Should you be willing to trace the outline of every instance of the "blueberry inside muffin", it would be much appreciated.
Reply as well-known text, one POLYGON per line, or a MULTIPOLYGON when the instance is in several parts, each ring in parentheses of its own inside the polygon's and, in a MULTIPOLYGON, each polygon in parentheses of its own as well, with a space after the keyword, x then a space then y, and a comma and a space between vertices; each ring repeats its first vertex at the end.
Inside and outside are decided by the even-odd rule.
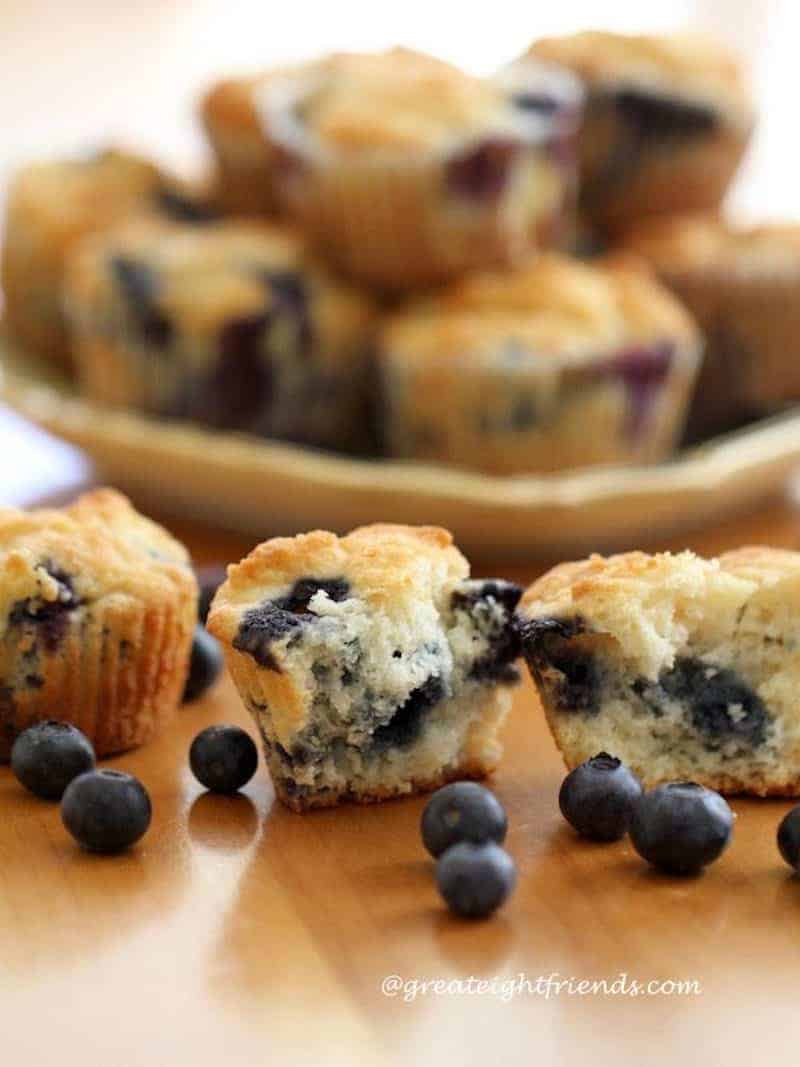
POLYGON ((496 732, 508 706, 508 688, 517 681, 518 638, 511 619, 522 590, 510 582, 469 579, 467 564, 443 530, 374 526, 355 531, 341 540, 321 532, 266 543, 230 572, 227 584, 217 593, 209 618, 209 628, 226 646, 229 665, 243 699, 262 729, 268 762, 280 797, 296 809, 333 804, 343 799, 374 800, 431 787, 454 776, 480 776, 492 768, 499 754, 496 732))

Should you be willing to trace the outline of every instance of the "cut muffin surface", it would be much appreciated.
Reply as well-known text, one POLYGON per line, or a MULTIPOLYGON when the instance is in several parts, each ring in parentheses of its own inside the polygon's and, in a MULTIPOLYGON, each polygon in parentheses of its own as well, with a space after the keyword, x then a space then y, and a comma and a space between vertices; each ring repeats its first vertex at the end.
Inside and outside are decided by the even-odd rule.
POLYGON ((675 779, 693 780, 716 790, 757 794, 796 795, 800 790, 800 710, 796 701, 800 677, 800 553, 754 546, 730 552, 714 560, 704 560, 690 553, 649 555, 639 552, 560 565, 533 584, 526 592, 519 607, 521 643, 555 739, 569 768, 604 750, 626 762, 648 787, 675 779))
POLYGON ((228 580, 216 594, 207 628, 223 642, 229 669, 245 703, 261 728, 267 761, 280 799, 297 810, 336 804, 343 800, 372 801, 432 788, 455 777, 480 777, 492 769, 501 755, 497 732, 510 704, 509 686, 519 678, 513 663, 519 651, 511 617, 522 590, 508 582, 471 580, 467 563, 446 531, 437 528, 378 525, 361 528, 342 538, 323 531, 268 541, 228 571, 228 580))

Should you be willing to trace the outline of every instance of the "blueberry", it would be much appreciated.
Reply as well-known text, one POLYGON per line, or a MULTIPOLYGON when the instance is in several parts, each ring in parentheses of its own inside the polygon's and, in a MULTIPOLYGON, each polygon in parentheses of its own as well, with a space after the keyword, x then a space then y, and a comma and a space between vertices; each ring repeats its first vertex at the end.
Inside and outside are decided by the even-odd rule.
POLYGON ((193 740, 189 756, 191 770, 200 783, 213 792, 230 794, 236 792, 251 779, 257 768, 258 756, 256 746, 249 734, 237 726, 229 725, 213 725, 200 732, 193 740))
POLYGON ((207 619, 211 603, 218 588, 226 579, 226 567, 222 565, 209 565, 195 569, 199 588, 198 611, 199 619, 204 625, 207 619))
POLYGON ((421 821, 421 831, 423 843, 430 854, 436 858, 453 845, 466 841, 475 844, 490 842, 500 844, 504 841, 507 830, 507 817, 504 809, 494 794, 484 787, 474 782, 463 781, 452 783, 437 790, 426 804, 421 821))
POLYGON ((34 794, 46 800, 59 800, 72 780, 95 766, 95 754, 92 744, 80 730, 68 723, 50 720, 35 724, 24 731, 16 738, 11 753, 12 770, 21 784, 34 794))
POLYGON ((190 668, 183 695, 183 703, 194 701, 204 694, 220 674, 223 664, 223 658, 219 642, 199 624, 195 628, 191 653, 190 668))
POLYGON ((464 918, 485 918, 492 914, 507 898, 513 889, 516 881, 516 867, 510 855, 493 841, 478 845, 464 841, 446 850, 437 861, 436 870, 437 885, 442 896, 452 912, 464 918))
POLYGON ((601 752, 571 771, 564 779, 559 794, 559 807, 564 817, 582 836, 599 841, 613 841, 622 838, 627 832, 633 806, 642 794, 642 787, 638 778, 617 758, 601 752))
POLYGON ((450 160, 446 170, 446 179, 449 187, 457 195, 474 201, 493 202, 499 198, 507 186, 512 165, 521 147, 516 141, 508 138, 498 138, 482 142, 450 160))
POLYGON ((800 870, 800 805, 790 810, 780 823, 777 835, 777 844, 782 857, 788 865, 796 870, 800 870))
POLYGON ((77 842, 88 850, 103 853, 119 852, 133 845, 144 835, 150 824, 152 812, 149 794, 140 781, 132 775, 112 770, 93 770, 74 779, 65 791, 61 806, 62 822, 77 842))
POLYGON ((579 617, 563 619, 541 617, 522 621, 519 625, 519 635, 523 654, 537 684, 546 694, 557 710, 567 712, 583 712, 590 716, 600 711, 603 676, 599 663, 591 648, 592 635, 588 631, 584 620, 579 617))
POLYGON ((708 105, 691 102, 674 97, 662 96, 627 87, 615 94, 615 107, 636 130, 642 138, 668 140, 691 137, 712 132, 718 123, 717 113, 708 105))
POLYGON ((146 264, 125 256, 114 256, 109 264, 112 275, 125 297, 131 316, 145 343, 157 349, 165 349, 170 345, 173 334, 173 325, 167 316, 157 305, 159 286, 159 280, 155 271, 146 264))
POLYGON ((432 674, 420 686, 413 690, 403 704, 398 707, 388 722, 377 727, 372 733, 372 748, 376 751, 383 750, 390 746, 395 747, 407 746, 416 740, 420 733, 426 712, 440 702, 448 694, 445 685, 441 678, 432 674))
POLYGON ((733 813, 724 799, 717 793, 692 782, 677 782, 661 786, 642 796, 634 806, 630 824, 630 837, 637 852, 651 864, 666 872, 676 874, 689 874, 696 873, 719 857, 729 843, 732 835, 733 813))

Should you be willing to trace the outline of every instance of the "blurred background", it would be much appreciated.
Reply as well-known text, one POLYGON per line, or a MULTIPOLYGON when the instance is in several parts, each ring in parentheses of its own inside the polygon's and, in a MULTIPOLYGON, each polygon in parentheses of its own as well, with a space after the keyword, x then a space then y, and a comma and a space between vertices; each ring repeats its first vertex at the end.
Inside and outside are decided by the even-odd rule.
MULTIPOLYGON (((625 31, 668 30, 691 27, 712 31, 749 57, 761 114, 757 135, 730 201, 733 212, 746 219, 793 217, 799 173, 796 131, 796 43, 800 38, 800 5, 794 0, 617 0, 599 5, 595 0, 564 0, 551 4, 522 4, 517 0, 494 0, 488 5, 467 5, 459 0, 408 0, 388 7, 357 0, 292 0, 289 4, 241 0, 0 0, 0 45, 4 90, 0 95, 0 201, 11 169, 25 160, 85 150, 114 140, 141 149, 190 174, 205 164, 205 149, 194 117, 198 93, 218 76, 301 58, 332 49, 376 49, 400 43, 431 52, 481 74, 516 56, 534 37, 594 27, 625 31)), ((28 503, 50 490, 69 489, 86 476, 80 454, 52 441, 0 406, 0 503, 28 503)))

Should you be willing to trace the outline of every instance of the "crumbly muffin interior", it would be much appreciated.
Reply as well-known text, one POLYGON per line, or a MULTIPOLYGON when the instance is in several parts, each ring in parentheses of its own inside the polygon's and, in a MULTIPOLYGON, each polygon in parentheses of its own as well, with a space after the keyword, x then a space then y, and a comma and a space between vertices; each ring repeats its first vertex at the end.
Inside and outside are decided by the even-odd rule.
POLYGON ((514 682, 517 646, 508 623, 521 590, 509 583, 466 580, 442 590, 436 599, 386 605, 383 610, 362 600, 343 577, 323 580, 303 578, 284 595, 245 612, 233 647, 250 654, 266 670, 286 672, 300 691, 312 694, 307 715, 298 730, 288 731, 275 704, 262 703, 252 692, 247 700, 264 733, 268 758, 291 792, 405 790, 402 783, 456 763, 496 684, 514 682))
POLYGON ((691 556, 661 557, 646 582, 634 577, 595 586, 587 576, 585 598, 577 578, 578 594, 570 609, 561 594, 557 612, 549 615, 543 604, 523 608, 522 643, 559 744, 571 766, 604 749, 626 761, 649 785, 683 776, 726 789, 759 792, 793 791, 800 776, 800 721, 795 708, 800 677, 800 621, 793 605, 800 588, 800 559, 791 553, 777 553, 783 558, 777 572, 754 571, 748 551, 723 556, 720 565, 691 556))

